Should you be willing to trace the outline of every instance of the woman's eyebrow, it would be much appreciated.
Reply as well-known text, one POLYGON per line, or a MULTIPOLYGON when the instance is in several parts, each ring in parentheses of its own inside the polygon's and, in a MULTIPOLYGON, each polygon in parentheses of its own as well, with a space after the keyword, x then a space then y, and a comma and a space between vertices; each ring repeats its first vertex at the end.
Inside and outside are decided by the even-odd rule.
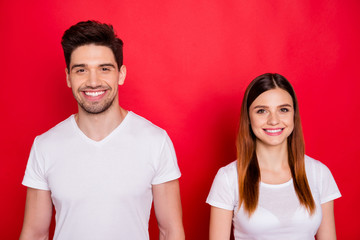
POLYGON ((254 107, 254 109, 259 108, 270 108, 268 106, 264 105, 258 105, 254 107))
POLYGON ((292 107, 292 105, 290 104, 283 104, 279 106, 277 107, 292 107))

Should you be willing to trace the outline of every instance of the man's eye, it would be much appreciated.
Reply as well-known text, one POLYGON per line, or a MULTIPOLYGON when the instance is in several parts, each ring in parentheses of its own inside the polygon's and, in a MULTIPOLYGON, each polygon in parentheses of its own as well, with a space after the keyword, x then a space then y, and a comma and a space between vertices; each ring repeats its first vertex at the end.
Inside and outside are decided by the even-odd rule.
POLYGON ((260 114, 265 113, 265 110, 264 109, 260 109, 255 113, 259 113, 260 114))
POLYGON ((78 69, 77 68, 76 73, 81 73, 85 72, 85 69, 78 69))
POLYGON ((100 69, 103 71, 110 71, 110 68, 104 67, 100 69))

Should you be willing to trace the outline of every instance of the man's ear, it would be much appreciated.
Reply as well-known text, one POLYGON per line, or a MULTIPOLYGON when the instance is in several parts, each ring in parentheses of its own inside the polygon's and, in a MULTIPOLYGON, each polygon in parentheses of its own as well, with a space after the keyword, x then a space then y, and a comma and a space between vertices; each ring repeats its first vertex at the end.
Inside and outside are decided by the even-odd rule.
POLYGON ((65 68, 66 78, 67 85, 70 89, 71 88, 71 84, 70 79, 68 68, 65 68))
POLYGON ((123 85, 126 77, 126 67, 127 66, 123 65, 120 67, 119 74, 118 85, 123 85))

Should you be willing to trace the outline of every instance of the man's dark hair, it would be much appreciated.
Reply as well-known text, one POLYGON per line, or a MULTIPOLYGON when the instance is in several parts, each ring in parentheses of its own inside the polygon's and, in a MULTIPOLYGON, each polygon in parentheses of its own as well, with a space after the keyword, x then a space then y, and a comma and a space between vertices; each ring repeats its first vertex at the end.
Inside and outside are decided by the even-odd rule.
POLYGON ((114 54, 119 70, 123 63, 123 43, 121 39, 117 37, 112 26, 113 25, 101 23, 93 20, 88 21, 80 22, 72 26, 67 30, 65 31, 61 42, 64 53, 66 64, 67 69, 69 69, 71 55, 74 50, 78 47, 90 44, 94 44, 100 46, 104 46, 109 47, 114 54))

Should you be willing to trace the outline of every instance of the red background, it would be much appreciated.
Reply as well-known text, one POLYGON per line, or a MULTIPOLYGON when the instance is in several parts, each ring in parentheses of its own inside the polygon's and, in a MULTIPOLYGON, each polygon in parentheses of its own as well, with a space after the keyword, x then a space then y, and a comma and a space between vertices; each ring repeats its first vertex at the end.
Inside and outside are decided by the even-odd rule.
MULTIPOLYGON (((266 72, 279 72, 292 82, 298 95, 308 155, 320 160, 330 168, 343 195, 335 204, 335 210, 338 239, 360 239, 358 224, 360 183, 356 175, 360 171, 359 130, 360 105, 358 100, 360 83, 358 78, 360 46, 360 3, 355 0, 326 0, 310 1, 306 0, 278 1, 259 0, 207 1, 145 1, 117 0, 99 1, 49 0, 27 1, 0 1, 0 21, 1 83, 2 93, 0 97, 1 122, 0 211, 0 239, 17 239, 22 225, 26 190, 21 183, 31 145, 34 138, 78 110, 70 90, 66 86, 64 70, 65 66, 60 41, 63 31, 80 20, 94 19, 113 24, 119 35, 125 42, 124 53, 128 74, 124 86, 119 89, 120 105, 141 115, 167 130, 174 143, 182 173, 181 189, 185 230, 188 239, 208 239, 209 206, 204 202, 218 168, 236 159, 234 143, 242 96, 247 85, 254 77, 266 72)), ((151 239, 157 239, 156 220, 152 217, 150 224, 151 239)))

